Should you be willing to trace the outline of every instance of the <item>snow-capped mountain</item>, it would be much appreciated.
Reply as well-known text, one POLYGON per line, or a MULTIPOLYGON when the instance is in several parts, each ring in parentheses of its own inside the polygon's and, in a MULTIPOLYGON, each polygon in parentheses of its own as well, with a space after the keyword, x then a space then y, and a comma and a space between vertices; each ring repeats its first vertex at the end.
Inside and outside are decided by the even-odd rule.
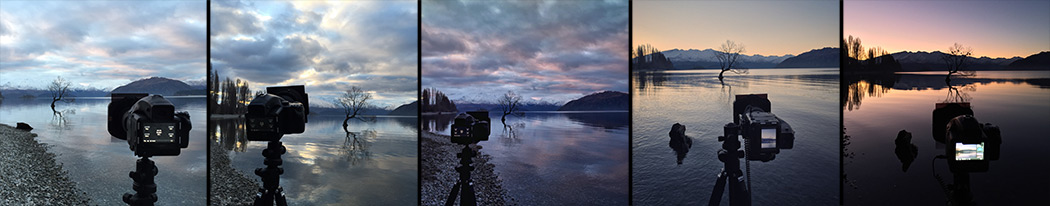
MULTIPOLYGON (((684 50, 678 49, 674 49, 661 52, 674 64, 676 69, 718 68, 718 61, 715 55, 721 52, 710 49, 699 50, 695 49, 684 50)), ((792 55, 777 56, 773 55, 768 56, 756 54, 750 55, 742 54, 739 58, 738 62, 739 66, 747 68, 771 68, 784 60, 796 56, 792 55)))
MULTIPOLYGON (((940 51, 928 52, 923 51, 913 52, 904 51, 891 54, 901 65, 903 70, 908 71, 942 70, 945 64, 943 58, 946 54, 940 51)), ((1005 58, 999 58, 979 57, 981 58, 970 57, 968 60, 968 65, 974 69, 980 70, 991 69, 1000 69, 1015 61, 1022 59, 1021 57, 1005 58)))

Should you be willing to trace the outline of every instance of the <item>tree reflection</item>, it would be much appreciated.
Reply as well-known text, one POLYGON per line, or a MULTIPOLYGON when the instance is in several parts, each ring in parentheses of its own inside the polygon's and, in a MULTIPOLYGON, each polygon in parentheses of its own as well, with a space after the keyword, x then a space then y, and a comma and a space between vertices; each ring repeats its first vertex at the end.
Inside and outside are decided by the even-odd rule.
POLYGON ((871 83, 862 80, 858 82, 850 84, 847 89, 847 94, 844 100, 845 106, 848 111, 851 111, 855 109, 859 110, 862 102, 865 97, 881 97, 886 93, 892 88, 877 84, 871 83))
POLYGON ((245 130, 245 120, 241 118, 232 118, 230 119, 224 119, 211 122, 214 122, 210 128, 209 133, 214 141, 218 142, 222 149, 239 152, 246 152, 248 142, 245 130))
POLYGON ((351 163, 353 166, 371 159, 371 153, 369 149, 371 145, 370 140, 374 140, 377 136, 377 132, 372 129, 368 129, 358 132, 346 132, 346 136, 340 154, 346 161, 351 163))
POLYGON ((522 139, 520 137, 520 131, 515 129, 522 129, 525 127, 525 123, 521 122, 515 122, 517 123, 505 124, 504 125, 501 136, 501 142, 505 143, 509 145, 514 145, 521 144, 522 139))
POLYGON ((67 130, 71 129, 67 115, 75 115, 76 110, 72 109, 54 110, 53 108, 53 115, 49 125, 52 128, 58 130, 67 130))

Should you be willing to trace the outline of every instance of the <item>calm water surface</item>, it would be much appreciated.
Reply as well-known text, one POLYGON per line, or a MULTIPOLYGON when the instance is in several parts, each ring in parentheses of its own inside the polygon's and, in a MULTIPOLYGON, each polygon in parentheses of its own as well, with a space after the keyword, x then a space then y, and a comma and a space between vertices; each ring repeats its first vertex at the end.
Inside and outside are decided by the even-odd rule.
MULTIPOLYGON (((48 150, 57 155, 56 159, 64 168, 80 190, 86 192, 93 200, 92 204, 107 205, 125 205, 121 198, 124 193, 133 193, 132 187, 133 181, 128 176, 128 172, 133 171, 137 158, 129 148, 127 142, 113 137, 107 132, 107 106, 110 98, 82 98, 72 102, 58 102, 55 109, 61 113, 54 113, 50 107, 50 100, 39 99, 29 100, 10 98, 0 104, 0 123, 13 125, 18 122, 25 122, 34 127, 33 132, 38 134, 37 141, 53 146, 48 150)), ((191 117, 192 125, 189 147, 182 150, 180 156, 163 156, 150 158, 157 164, 159 172, 155 179, 157 186, 158 205, 206 205, 207 177, 205 126, 205 98, 166 97, 175 105, 177 111, 188 111, 191 117)))
MULTIPOLYGON (((836 205, 839 201, 839 129, 838 95, 839 81, 838 70, 834 68, 810 69, 753 69, 746 75, 727 74, 724 85, 717 80, 717 70, 691 70, 648 73, 634 73, 633 97, 633 202, 638 205, 706 205, 711 197, 717 176, 724 164, 717 159, 717 151, 722 148, 716 137, 722 134, 724 124, 731 122, 732 102, 737 94, 767 93, 773 113, 790 124, 796 133, 794 149, 782 150, 772 162, 752 161, 751 168, 752 201, 756 205, 836 205), (668 133, 675 122, 685 125, 693 143, 681 165, 676 163, 677 155, 668 145, 669 139, 668 133)), ((722 194, 722 205, 729 205, 729 193, 722 194)), ((741 159, 741 169, 746 171, 745 163, 741 159)))
MULTIPOLYGON (((418 203, 418 168, 417 117, 378 116, 373 123, 351 120, 348 134, 343 130, 341 116, 327 115, 311 115, 305 133, 285 135, 281 140, 288 151, 282 156, 284 172, 280 180, 290 205, 414 205, 418 203)), ((244 131, 243 120, 235 119, 220 119, 215 121, 216 131, 211 137, 229 152, 233 167, 250 178, 260 180, 253 172, 257 168, 265 167, 261 151, 266 148, 266 142, 247 141, 244 131)))
POLYGON ((1047 203, 1046 195, 1050 193, 1050 179, 1047 175, 1050 168, 1045 150, 1050 146, 1044 131, 1050 119, 1050 71, 978 71, 975 77, 953 77, 951 84, 945 84, 945 72, 917 72, 849 80, 848 95, 843 106, 844 122, 849 143, 844 165, 848 179, 844 196, 846 205, 943 205, 947 198, 938 177, 944 180, 944 184, 952 184, 953 178, 945 159, 935 159, 935 156, 944 154, 943 144, 939 144, 933 139, 932 116, 936 102, 970 102, 975 116, 982 123, 991 123, 1000 127, 1003 141, 999 160, 991 161, 987 172, 970 174, 973 201, 980 205, 1030 205, 1047 203), (910 161, 899 159, 895 152, 894 140, 899 130, 907 130, 913 134, 912 142, 917 148, 917 156, 910 161))
MULTIPOLYGON (((529 112, 522 117, 508 116, 506 126, 499 122, 500 116, 493 113, 489 114, 494 121, 489 141, 479 143, 483 148, 480 153, 492 155, 492 162, 509 195, 520 203, 530 205, 626 205, 628 201, 628 131, 629 117, 628 112, 529 112)), ((447 135, 454 115, 428 115, 423 117, 425 130, 447 135)))

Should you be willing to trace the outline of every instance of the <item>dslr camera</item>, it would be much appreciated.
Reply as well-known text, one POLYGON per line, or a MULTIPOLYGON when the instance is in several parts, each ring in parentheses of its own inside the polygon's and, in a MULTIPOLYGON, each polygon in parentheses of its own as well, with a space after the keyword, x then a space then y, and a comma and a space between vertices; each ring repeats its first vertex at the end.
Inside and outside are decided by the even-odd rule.
POLYGON ((267 93, 256 97, 251 101, 247 107, 247 112, 245 115, 247 127, 247 139, 250 141, 278 141, 285 134, 295 134, 304 132, 309 112, 308 96, 303 85, 296 85, 294 86, 268 87, 266 89, 267 93))
POLYGON ((465 113, 461 113, 455 117, 451 130, 451 141, 452 143, 465 145, 477 143, 481 141, 487 141, 491 131, 490 119, 487 111, 470 111, 465 113))
POLYGON ((131 150, 138 156, 142 157, 161 156, 176 156, 180 154, 182 148, 188 148, 189 132, 192 128, 188 112, 176 112, 173 104, 160 95, 152 95, 141 93, 113 93, 111 97, 111 102, 108 106, 107 128, 110 134, 118 139, 127 140, 131 150))
MULTIPOLYGON (((981 123, 975 118, 971 109, 969 114, 962 114, 953 117, 933 132, 943 134, 945 146, 945 154, 948 158, 949 167, 951 172, 955 173, 984 172, 988 171, 989 165, 989 161, 999 159, 1000 151, 1002 140, 999 127, 989 123, 981 123)), ((968 103, 943 103, 938 105, 938 109, 945 108, 969 108, 968 103)))
POLYGON ((724 126, 724 136, 720 137, 719 141, 725 141, 721 138, 735 138, 740 136, 752 143, 746 149, 748 160, 759 160, 764 162, 773 160, 781 149, 792 149, 794 141, 794 132, 787 122, 777 117, 771 111, 771 104, 767 97, 767 94, 749 94, 745 95, 736 95, 736 99, 733 104, 733 123, 729 123, 724 126))

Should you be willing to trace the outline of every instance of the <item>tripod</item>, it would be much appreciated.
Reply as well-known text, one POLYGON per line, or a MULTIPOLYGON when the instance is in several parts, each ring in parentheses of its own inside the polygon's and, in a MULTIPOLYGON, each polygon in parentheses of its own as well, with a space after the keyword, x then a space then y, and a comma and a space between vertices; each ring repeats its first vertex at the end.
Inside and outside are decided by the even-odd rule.
POLYGON ((727 180, 732 182, 729 182, 730 205, 751 206, 751 194, 743 178, 743 173, 740 168, 739 158, 744 158, 744 151, 739 149, 741 145, 740 141, 734 133, 728 133, 732 135, 720 136, 718 139, 723 142, 722 147, 718 152, 718 158, 724 165, 716 180, 716 184, 709 200, 709 206, 715 206, 719 205, 726 187, 727 180))
POLYGON ((286 149, 280 141, 269 141, 267 148, 262 151, 262 153, 265 158, 264 163, 268 167, 264 168, 257 168, 254 173, 262 178, 263 186, 256 195, 254 203, 255 206, 271 206, 276 204, 278 206, 286 206, 287 204, 286 198, 282 188, 279 184, 279 176, 284 173, 282 166, 283 161, 280 156, 286 153, 286 149))
POLYGON ((147 157, 142 157, 136 161, 136 170, 129 173, 129 175, 133 180, 133 190, 137 192, 135 194, 125 193, 122 198, 123 202, 132 206, 152 206, 158 199, 156 195, 157 187, 154 181, 154 177, 158 174, 158 170, 154 162, 147 157))
POLYGON ((460 166, 455 168, 459 175, 459 180, 452 189, 449 195, 445 205, 450 206, 454 205, 457 195, 460 196, 460 206, 477 206, 476 198, 471 179, 471 173, 475 168, 471 164, 473 163, 472 158, 478 154, 468 145, 465 145, 461 152, 456 155, 460 160, 460 166))

